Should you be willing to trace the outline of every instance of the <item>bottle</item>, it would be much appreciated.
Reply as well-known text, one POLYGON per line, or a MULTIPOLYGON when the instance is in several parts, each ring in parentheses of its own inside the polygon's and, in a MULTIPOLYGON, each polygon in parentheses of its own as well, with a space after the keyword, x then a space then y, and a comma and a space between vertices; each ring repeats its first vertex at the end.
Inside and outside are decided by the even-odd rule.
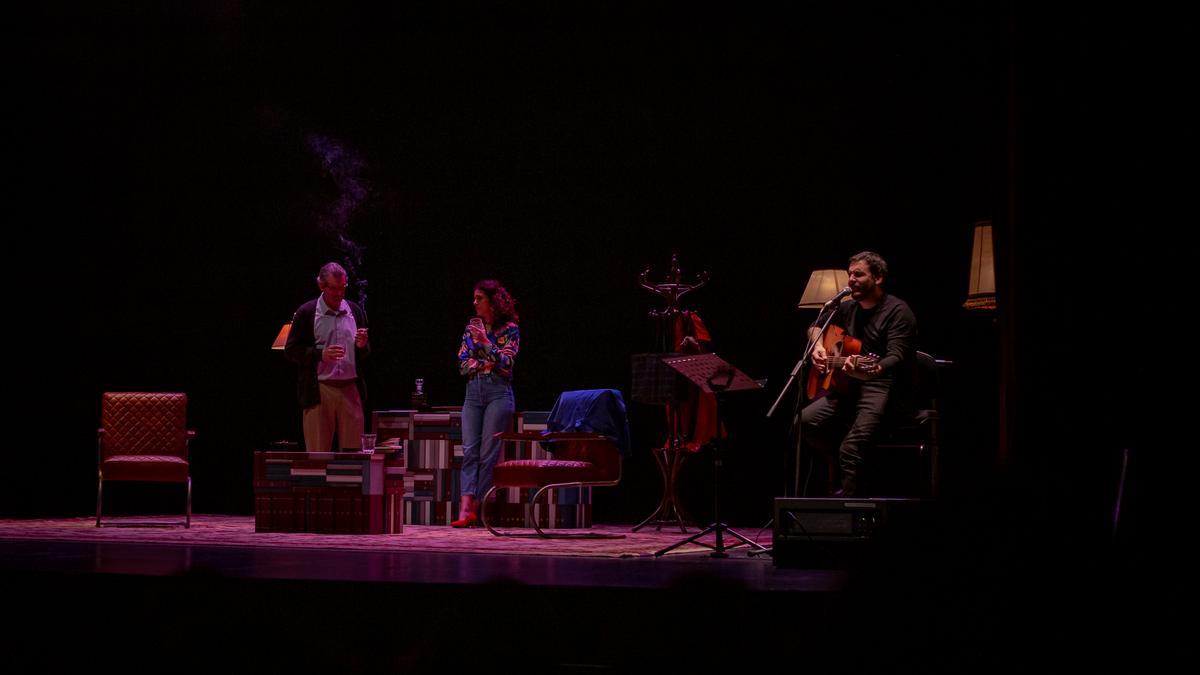
POLYGON ((422 410, 428 407, 426 396, 423 386, 424 382, 423 378, 415 378, 414 390, 411 395, 411 408, 418 410, 422 410))

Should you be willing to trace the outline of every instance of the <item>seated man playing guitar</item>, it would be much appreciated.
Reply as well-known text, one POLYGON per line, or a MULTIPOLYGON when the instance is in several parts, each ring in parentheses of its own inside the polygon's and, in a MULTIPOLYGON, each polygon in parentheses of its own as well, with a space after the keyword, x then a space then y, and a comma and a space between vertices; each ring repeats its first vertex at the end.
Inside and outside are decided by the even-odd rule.
POLYGON ((904 404, 915 375, 915 343, 917 331, 915 316, 905 302, 885 292, 882 285, 888 273, 887 263, 877 253, 866 251, 850 257, 848 271, 852 302, 843 302, 832 309, 835 313, 823 336, 819 331, 826 318, 824 310, 808 331, 808 339, 817 342, 813 350, 807 395, 816 399, 802 410, 802 442, 810 449, 829 450, 836 446, 841 485, 832 496, 852 496, 856 495, 858 470, 864 449, 878 430, 888 410, 904 404))

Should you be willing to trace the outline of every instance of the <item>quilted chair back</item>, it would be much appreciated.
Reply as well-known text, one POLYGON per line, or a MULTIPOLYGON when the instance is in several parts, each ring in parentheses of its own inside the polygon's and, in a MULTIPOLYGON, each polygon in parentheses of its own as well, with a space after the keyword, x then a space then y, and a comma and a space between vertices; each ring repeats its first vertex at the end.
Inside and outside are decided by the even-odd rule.
POLYGON ((102 447, 102 460, 115 455, 173 455, 187 460, 187 434, 186 421, 187 397, 185 393, 105 392, 102 398, 101 426, 105 430, 102 447))

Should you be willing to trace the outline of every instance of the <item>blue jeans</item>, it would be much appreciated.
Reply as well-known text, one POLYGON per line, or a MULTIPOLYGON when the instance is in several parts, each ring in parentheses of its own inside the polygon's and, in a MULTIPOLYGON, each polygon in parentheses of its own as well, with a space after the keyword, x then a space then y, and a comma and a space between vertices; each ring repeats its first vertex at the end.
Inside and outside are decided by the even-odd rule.
POLYGON ((462 414, 463 442, 463 457, 461 479, 461 495, 482 498, 493 485, 493 469, 500 455, 501 441, 493 437, 496 433, 511 431, 515 405, 511 384, 503 378, 492 374, 482 374, 468 380, 462 414))

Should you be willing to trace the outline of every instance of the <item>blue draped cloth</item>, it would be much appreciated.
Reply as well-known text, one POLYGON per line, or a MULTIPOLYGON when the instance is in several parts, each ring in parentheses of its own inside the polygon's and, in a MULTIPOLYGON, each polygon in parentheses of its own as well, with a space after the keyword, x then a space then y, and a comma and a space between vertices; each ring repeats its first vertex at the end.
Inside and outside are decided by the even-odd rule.
POLYGON ((630 434, 625 404, 620 392, 612 389, 598 389, 562 392, 549 414, 547 422, 547 432, 565 431, 602 434, 614 442, 624 456, 629 456, 631 449, 630 434))

